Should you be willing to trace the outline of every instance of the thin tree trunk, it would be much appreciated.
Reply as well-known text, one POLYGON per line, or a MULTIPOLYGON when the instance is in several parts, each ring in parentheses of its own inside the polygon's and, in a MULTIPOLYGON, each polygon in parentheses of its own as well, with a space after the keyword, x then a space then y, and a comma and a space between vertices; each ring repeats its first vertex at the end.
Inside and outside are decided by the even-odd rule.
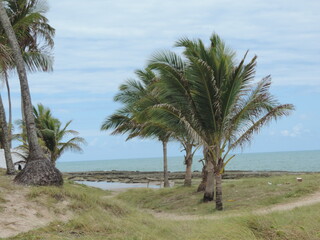
POLYGON ((202 178, 201 182, 198 187, 197 190, 197 192, 201 192, 205 191, 207 180, 207 174, 206 167, 207 169, 207 164, 205 163, 202 169, 202 178))
POLYGON ((184 186, 191 186, 192 182, 192 166, 193 156, 192 149, 193 145, 189 143, 185 143, 185 149, 186 153, 185 158, 186 171, 185 175, 184 186))
POLYGON ((13 29, 4 7, 3 0, 0 3, 0 21, 7 36, 12 49, 13 56, 15 61, 20 82, 21 92, 23 103, 23 107, 25 118, 29 149, 29 155, 27 163, 24 169, 16 176, 15 181, 18 183, 30 185, 63 185, 63 180, 62 175, 45 156, 38 142, 33 112, 31 99, 27 77, 26 71, 20 48, 13 29))
POLYGON ((8 74, 7 71, 4 71, 5 83, 6 83, 8 98, 9 119, 8 120, 8 130, 9 146, 11 150, 12 142, 12 111, 11 94, 8 78, 8 74))
POLYGON ((3 144, 5 158, 7 171, 5 172, 10 175, 15 173, 15 170, 11 154, 10 146, 9 141, 8 133, 9 133, 7 124, 6 119, 5 112, 3 104, 1 94, 0 97, 0 118, 2 133, 2 146, 3 144))
POLYGON ((167 145, 168 141, 162 141, 163 147, 163 158, 164 174, 164 187, 169 187, 168 169, 167 158, 167 145))
MULTIPOLYGON (((22 124, 24 124, 24 126, 26 125, 25 117, 24 112, 24 107, 23 98, 21 98, 21 112, 22 120, 22 124)), ((26 132, 26 127, 23 127, 22 128, 22 140, 27 143, 28 141, 28 140, 26 132)))
POLYGON ((205 202, 213 201, 214 197, 214 171, 213 166, 212 159, 208 159, 206 170, 207 172, 207 178, 205 191, 203 199, 204 203, 205 202))
POLYGON ((207 171, 208 155, 208 151, 206 147, 203 147, 203 155, 205 162, 205 163, 202 169, 202 180, 198 187, 197 192, 200 192, 205 191, 207 182, 207 177, 208 173, 207 171))
POLYGON ((217 145, 215 149, 215 157, 216 161, 215 168, 214 174, 215 172, 216 188, 216 210, 220 210, 219 211, 223 210, 222 193, 222 176, 223 164, 223 160, 221 157, 219 145, 217 145))
POLYGON ((222 174, 220 174, 220 171, 219 173, 215 173, 216 187, 216 210, 223 210, 222 193, 222 174))

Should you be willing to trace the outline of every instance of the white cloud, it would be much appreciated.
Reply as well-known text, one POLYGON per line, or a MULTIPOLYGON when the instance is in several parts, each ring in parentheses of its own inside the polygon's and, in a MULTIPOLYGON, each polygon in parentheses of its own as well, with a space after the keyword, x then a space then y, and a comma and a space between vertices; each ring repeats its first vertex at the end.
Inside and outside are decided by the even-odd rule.
POLYGON ((296 137, 302 135, 306 133, 308 133, 311 131, 308 129, 304 128, 302 124, 299 124, 295 125, 292 129, 288 130, 283 130, 280 132, 282 136, 289 137, 296 137))
MULTIPOLYGON (((139 1, 131 1, 127 0, 115 1, 94 0, 89 2, 82 0, 57 1, 49 0, 50 10, 48 16, 50 22, 56 29, 55 50, 55 71, 50 74, 34 74, 29 76, 32 93, 50 94, 74 92, 89 93, 104 93, 117 91, 118 85, 129 77, 133 76, 133 71, 138 68, 143 68, 147 60, 156 49, 170 48, 179 37, 201 38, 206 42, 213 31, 217 32, 233 48, 243 55, 245 50, 250 49, 250 54, 258 54, 258 78, 271 74, 275 85, 303 85, 320 86, 320 79, 320 59, 316 53, 320 51, 320 24, 320 16, 317 11, 320 7, 320 1, 308 1, 302 5, 299 1, 280 1, 274 0, 265 2, 261 1, 245 0, 238 2, 229 0, 203 1, 199 4, 197 0, 179 1, 161 1, 157 0, 139 1)), ((13 90, 18 91, 18 84, 13 84, 13 90)))

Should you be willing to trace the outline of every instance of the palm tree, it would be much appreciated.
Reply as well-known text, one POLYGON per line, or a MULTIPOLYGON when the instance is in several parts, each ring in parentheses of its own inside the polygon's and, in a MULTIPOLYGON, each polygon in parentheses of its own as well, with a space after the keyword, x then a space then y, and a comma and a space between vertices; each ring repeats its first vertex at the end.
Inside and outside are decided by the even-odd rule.
MULTIPOLYGON (((182 146, 185 153, 184 163, 186 166, 186 171, 184 185, 187 186, 191 186, 192 172, 192 164, 194 153, 198 149, 199 145, 198 143, 188 136, 186 129, 180 122, 180 120, 172 117, 164 111, 159 112, 159 109, 155 109, 152 107, 156 104, 159 104, 167 102, 167 100, 173 102, 185 111, 187 117, 190 112, 187 106, 182 102, 175 95, 167 94, 168 93, 165 88, 161 87, 162 83, 160 77, 155 75, 154 72, 149 69, 152 74, 152 83, 148 87, 149 95, 140 99, 137 104, 140 106, 140 110, 137 114, 137 119, 142 122, 152 122, 153 125, 156 125, 162 127, 159 129, 165 129, 166 132, 170 132, 171 139, 178 141, 182 146), (194 149, 192 148, 197 147, 194 149)), ((184 74, 186 66, 184 62, 180 59, 175 58, 176 62, 175 61, 177 72, 178 70, 177 74, 184 74)), ((162 71, 161 77, 169 77, 162 71)))
POLYGON ((164 128, 164 127, 149 120, 147 122, 147 114, 145 105, 147 101, 156 101, 150 90, 150 86, 156 77, 149 68, 144 71, 139 70, 135 72, 140 81, 134 80, 129 80, 120 86, 120 92, 115 96, 114 100, 125 105, 114 114, 105 119, 101 127, 101 130, 115 129, 111 134, 120 134, 129 133, 127 140, 128 140, 134 137, 150 138, 154 138, 161 141, 163 147, 164 187, 169 187, 168 169, 167 162, 167 144, 172 134, 164 128), (145 115, 145 119, 142 120, 141 116, 145 115))
POLYGON ((262 127, 272 120, 289 114, 295 108, 290 104, 280 104, 269 92, 271 81, 270 76, 264 78, 256 84, 254 80, 256 61, 256 56, 247 64, 245 64, 246 54, 239 63, 235 63, 235 53, 227 47, 217 34, 212 34, 210 46, 206 47, 200 39, 192 41, 186 38, 179 40, 175 45, 184 48, 183 55, 186 59, 187 67, 182 75, 178 68, 180 57, 176 54, 161 53, 150 61, 151 67, 159 71, 163 89, 169 95, 175 96, 175 98, 186 104, 192 113, 192 117, 187 116, 185 111, 179 108, 175 101, 168 100, 165 104, 159 104, 155 107, 167 112, 184 124, 190 136, 195 140, 203 145, 207 152, 207 170, 208 174, 207 183, 204 199, 213 200, 213 175, 216 183, 216 210, 223 210, 221 180, 224 169, 229 160, 229 152, 237 147, 242 147, 252 139, 253 134, 258 132, 262 127))
MULTIPOLYGON (((68 129, 68 128, 72 121, 68 121, 62 128, 62 124, 59 119, 53 117, 50 109, 41 104, 38 104, 37 107, 33 107, 34 114, 39 144, 46 155, 48 159, 50 159, 53 164, 55 164, 57 160, 64 152, 68 150, 78 152, 82 152, 81 144, 87 144, 83 137, 78 137, 79 133, 77 131, 68 129), (67 140, 66 138, 71 135, 75 136, 67 140)), ((18 140, 23 143, 18 148, 23 152, 23 156, 29 156, 28 143, 25 139, 24 133, 25 123, 21 120, 16 121, 23 133, 18 134, 18 140)))
POLYGON ((16 183, 31 185, 63 185, 63 180, 62 175, 59 170, 55 168, 53 164, 46 158, 38 143, 37 135, 34 121, 32 105, 30 93, 24 61, 21 52, 19 44, 2 2, 0 4, 0 21, 11 45, 12 51, 15 61, 20 82, 21 91, 23 102, 24 102, 23 107, 26 124, 26 128, 28 137, 29 149, 29 158, 25 167, 15 178, 16 183))
MULTIPOLYGON (((7 0, 4 1, 6 9, 15 32, 18 37, 18 40, 26 66, 29 71, 48 71, 52 70, 52 58, 49 51, 53 46, 53 38, 55 30, 48 24, 48 20, 43 15, 46 11, 46 6, 38 1, 22 0, 17 1, 15 0, 7 0), (41 45, 37 43, 39 38, 41 38, 41 45)), ((9 71, 15 68, 15 65, 10 47, 6 36, 4 32, 4 29, 0 28, 0 51, 1 61, 0 59, 1 76, 4 80, 6 85, 8 94, 9 114, 8 126, 6 123, 2 123, 2 128, 8 129, 8 133, 4 131, 0 132, 8 136, 2 136, 2 140, 5 141, 4 146, 8 145, 11 150, 12 132, 12 117, 11 96, 8 75, 9 71)), ((11 152, 5 151, 6 161, 11 165, 11 152)), ((4 108, 2 104, 0 106, 0 111, 4 113, 4 108)), ((11 167, 7 167, 8 170, 11 167)))
MULTIPOLYGON (((53 37, 55 33, 55 29, 48 24, 48 20, 44 15, 48 9, 45 1, 33 0, 5 0, 4 2, 6 10, 17 37, 18 42, 28 71, 52 71, 53 58, 50 53, 54 43, 53 41, 53 37)), ((12 125, 12 117, 10 89, 8 78, 9 76, 9 71, 14 69, 15 65, 13 61, 0 61, 2 76, 6 84, 8 94, 9 112, 9 130, 12 125)), ((4 48, 9 45, 3 29, 0 29, 0 45, 4 47, 4 48)), ((11 131, 9 131, 9 137, 11 140, 11 131)), ((6 53, 11 54, 10 49, 6 53)))
MULTIPOLYGON (((1 140, 1 145, 3 146, 5 155, 6 166, 7 170, 7 174, 14 174, 15 172, 10 149, 11 148, 9 132, 7 122, 6 123, 5 111, 2 100, 1 93, 0 96, 0 120, 1 130, 0 134, 1 140)), ((12 62, 12 57, 10 53, 9 54, 10 50, 7 46, 4 46, 0 44, 0 73, 4 72, 3 71, 3 67, 1 66, 6 66, 10 63, 12 62)), ((11 128, 10 124, 9 126, 9 130, 11 128)))
POLYGON ((76 136, 79 134, 77 131, 68 129, 68 128, 72 121, 68 121, 63 127, 62 124, 58 119, 53 117, 49 108, 44 107, 42 104, 38 104, 37 108, 34 107, 34 112, 36 127, 38 131, 38 137, 42 139, 45 148, 49 158, 54 165, 57 159, 66 151, 82 152, 81 145, 86 143, 84 138, 76 136), (64 140, 68 135, 75 136, 65 141, 64 140))
MULTIPOLYGON (((195 153, 199 146, 200 145, 195 144, 193 140, 188 137, 185 137, 180 140, 181 145, 183 146, 183 150, 185 151, 184 162, 184 163, 186 167, 184 183, 184 186, 190 187, 192 184, 192 169, 193 157, 195 153)), ((180 137, 177 138, 180 139, 180 137)))

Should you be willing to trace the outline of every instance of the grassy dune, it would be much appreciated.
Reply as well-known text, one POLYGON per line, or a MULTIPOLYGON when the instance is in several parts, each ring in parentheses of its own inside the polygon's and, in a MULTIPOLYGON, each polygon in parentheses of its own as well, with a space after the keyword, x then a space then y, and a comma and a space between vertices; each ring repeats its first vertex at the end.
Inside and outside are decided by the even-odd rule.
MULTIPOLYGON (((246 214, 236 217, 231 217, 214 220, 175 221, 168 219, 158 219, 139 207, 145 207, 179 213, 185 211, 192 213, 205 214, 205 208, 213 209, 213 204, 200 204, 198 195, 194 194, 194 188, 177 187, 173 189, 160 191, 134 190, 121 194, 117 197, 111 197, 109 192, 68 182, 62 187, 34 187, 30 188, 27 195, 28 201, 34 201, 45 208, 60 210, 59 205, 67 203, 69 211, 73 214, 72 219, 66 223, 57 221, 53 222, 48 226, 31 231, 27 233, 23 233, 8 239, 25 240, 38 240, 43 239, 58 240, 71 239, 92 240, 101 239, 142 240, 165 239, 180 240, 188 239, 192 240, 221 239, 241 239, 245 240, 252 239, 320 239, 320 204, 296 209, 289 211, 257 216, 246 214), (181 203, 187 204, 183 208, 174 210, 175 207, 181 203), (138 199, 145 201, 137 208, 138 199), (161 204, 168 198, 166 208, 161 204), (197 204, 198 210, 194 211, 193 203, 197 204), (146 205, 150 200, 150 206, 146 205), (177 204, 179 198, 181 202, 177 204)), ((304 182, 298 185, 295 180, 290 181, 292 176, 274 177, 266 179, 246 179, 235 181, 225 182, 225 199, 232 198, 237 200, 232 202, 226 202, 226 211, 218 214, 226 214, 233 209, 242 208, 252 209, 261 206, 267 206, 275 202, 282 202, 289 201, 305 193, 317 190, 319 183, 317 179, 320 175, 304 175, 304 182), (261 188, 265 185, 268 192, 262 195, 260 193, 266 190, 261 188), (248 197, 246 201, 253 202, 253 205, 245 203, 244 196, 248 197), (277 185, 287 181, 291 184, 277 185), (265 184, 265 181, 274 183, 271 185, 265 184), (280 192, 276 194, 268 196, 273 192, 280 192), (258 189, 260 194, 254 194, 258 189), (248 195, 248 191, 253 194, 248 195)), ((7 182, 1 185, 12 186, 7 177, 7 182)), ((5 202, 0 202, 0 206, 5 207, 5 202)))

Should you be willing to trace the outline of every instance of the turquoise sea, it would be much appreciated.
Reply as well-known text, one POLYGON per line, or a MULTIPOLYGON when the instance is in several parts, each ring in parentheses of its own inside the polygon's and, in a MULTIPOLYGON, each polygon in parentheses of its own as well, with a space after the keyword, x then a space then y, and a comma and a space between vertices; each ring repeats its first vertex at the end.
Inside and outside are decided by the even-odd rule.
MULTIPOLYGON (((240 170, 263 171, 297 171, 320 172, 320 150, 316 150, 314 151, 277 152, 263 153, 245 153, 237 154, 229 163, 226 168, 228 170, 240 170)), ((134 171, 162 171, 163 167, 162 162, 162 157, 158 158, 123 159, 109 160, 76 161, 68 162, 58 162, 57 167, 63 172, 101 171, 121 170, 134 171)), ((178 157, 168 157, 168 167, 169 171, 184 171, 185 167, 183 163, 183 156, 178 157)), ((198 160, 202 158, 202 156, 194 156, 193 170, 201 171, 202 165, 198 160)))

